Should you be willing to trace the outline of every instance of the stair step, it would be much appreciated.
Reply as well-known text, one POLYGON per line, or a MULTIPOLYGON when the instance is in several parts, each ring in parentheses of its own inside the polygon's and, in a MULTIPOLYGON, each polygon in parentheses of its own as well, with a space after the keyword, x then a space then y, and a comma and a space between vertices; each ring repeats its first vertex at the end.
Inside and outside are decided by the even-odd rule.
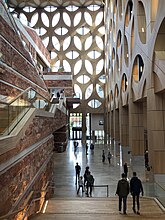
MULTIPOLYGON (((124 220, 133 219, 139 219, 139 216, 133 213, 132 208, 132 199, 133 198, 129 197, 127 203, 127 215, 119 214, 118 209, 118 197, 106 198, 94 198, 88 197, 90 198, 77 198, 73 199, 73 198, 56 199, 54 198, 49 200, 46 209, 45 213, 37 215, 31 219, 36 220, 44 220, 42 219, 50 220, 54 219, 59 220, 71 220, 75 219, 82 220, 88 219, 86 220, 121 220, 124 216, 124 220)), ((141 209, 141 213, 140 218, 143 220, 145 219, 150 220, 154 220, 158 218, 162 220, 165 219, 165 214, 158 205, 154 199, 150 198, 140 198, 141 209)))

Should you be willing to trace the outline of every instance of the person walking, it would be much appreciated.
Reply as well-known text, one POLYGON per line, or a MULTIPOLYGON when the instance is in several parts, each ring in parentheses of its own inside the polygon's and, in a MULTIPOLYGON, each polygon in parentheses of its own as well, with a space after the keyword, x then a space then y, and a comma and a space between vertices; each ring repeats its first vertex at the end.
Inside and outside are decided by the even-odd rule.
POLYGON ((130 191, 133 198, 133 208, 132 208, 134 213, 140 215, 140 204, 139 200, 140 194, 141 193, 143 197, 144 193, 143 188, 141 181, 136 175, 137 175, 136 172, 133 172, 133 176, 130 181, 130 191), (136 202, 137 204, 137 213, 136 210, 136 202))
POLYGON ((79 193, 80 188, 82 188, 82 195, 84 191, 83 178, 84 177, 80 176, 78 181, 78 185, 77 196, 79 193))
POLYGON ((123 168, 125 176, 127 179, 128 169, 127 162, 126 164, 125 162, 123 168))
POLYGON ((122 201, 123 203, 123 214, 126 214, 127 206, 127 197, 129 193, 129 185, 128 181, 127 181, 124 173, 122 173, 122 179, 118 181, 116 192, 117 196, 118 194, 119 200, 119 211, 121 214, 122 206, 122 201))
POLYGON ((87 175, 88 175, 90 171, 89 170, 89 166, 87 166, 84 173, 84 188, 87 181, 87 175))
POLYGON ((145 150, 144 156, 145 162, 145 167, 148 168, 149 164, 148 151, 149 150, 145 150))
POLYGON ((88 155, 88 143, 86 143, 86 155, 88 155))
POLYGON ((94 178, 93 175, 91 175, 90 171, 87 176, 87 192, 86 193, 88 198, 89 196, 89 192, 91 197, 92 195, 92 190, 94 182, 94 178))
POLYGON ((105 153, 103 149, 102 154, 102 161, 104 164, 105 160, 105 153))
POLYGON ((79 179, 80 175, 81 168, 79 164, 78 163, 77 161, 75 168, 76 174, 76 180, 75 185, 77 185, 77 180, 79 179))
POLYGON ((111 163, 111 160, 112 156, 110 152, 109 150, 108 154, 108 158, 107 156, 109 164, 111 163))

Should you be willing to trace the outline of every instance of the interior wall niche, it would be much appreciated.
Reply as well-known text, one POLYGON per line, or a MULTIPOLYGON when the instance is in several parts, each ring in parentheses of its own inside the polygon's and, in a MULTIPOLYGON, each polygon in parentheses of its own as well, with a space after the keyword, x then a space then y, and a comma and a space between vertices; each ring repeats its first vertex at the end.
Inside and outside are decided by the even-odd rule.
POLYGON ((122 78, 121 87, 122 91, 125 92, 126 92, 128 86, 128 82, 126 74, 124 73, 122 78))
POLYGON ((158 6, 159 2, 159 0, 152 0, 151 9, 151 29, 153 29, 154 23, 156 19, 158 6))
POLYGON ((142 2, 140 1, 138 1, 138 9, 137 13, 138 27, 138 31, 141 42, 144 44, 146 43, 146 18, 144 6, 142 2))
POLYGON ((126 65, 128 66, 129 56, 128 47, 128 43, 127 38, 128 37, 124 36, 124 56, 126 65))
POLYGON ((123 0, 118 0, 118 8, 119 18, 121 19, 123 15, 123 13, 122 4, 123 0))
POLYGON ((131 48, 130 53, 131 51, 131 57, 132 55, 132 54, 134 46, 134 19, 133 19, 131 31, 131 48))
POLYGON ((119 29, 117 37, 117 46, 118 48, 121 44, 121 31, 119 29))
POLYGON ((135 59, 134 61, 132 73, 133 74, 133 78, 135 82, 139 82, 142 77, 144 70, 144 63, 142 58, 141 55, 138 54, 135 59))
POLYGON ((125 17, 125 26, 129 27, 128 26, 132 16, 133 7, 133 3, 132 0, 129 0, 127 5, 125 17))

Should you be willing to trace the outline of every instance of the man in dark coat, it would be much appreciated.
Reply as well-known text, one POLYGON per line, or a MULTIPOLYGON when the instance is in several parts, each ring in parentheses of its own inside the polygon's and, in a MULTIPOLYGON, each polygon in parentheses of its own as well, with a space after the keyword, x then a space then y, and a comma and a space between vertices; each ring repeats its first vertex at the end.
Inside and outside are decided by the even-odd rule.
POLYGON ((77 184, 77 180, 79 179, 80 175, 81 168, 79 164, 78 163, 77 161, 75 168, 76 174, 76 183, 74 184, 77 184))
POLYGON ((140 193, 142 193, 142 197, 144 193, 143 191, 143 187, 140 179, 136 176, 136 172, 133 172, 133 176, 130 181, 130 190, 131 194, 133 197, 133 209, 134 213, 138 214, 139 216, 140 214, 139 209, 140 211, 140 205, 139 201, 140 193), (137 203, 137 211, 136 213, 135 203, 137 203))
POLYGON ((127 179, 128 168, 127 163, 126 164, 125 162, 123 167, 125 176, 127 179))
POLYGON ((116 193, 119 197, 119 211, 121 214, 122 204, 122 200, 123 202, 123 214, 126 214, 127 204, 127 197, 129 193, 129 184, 124 173, 122 173, 122 179, 118 181, 116 193))
POLYGON ((89 170, 89 173, 87 175, 87 193, 86 193, 89 198, 89 188, 90 190, 90 196, 92 196, 92 188, 94 185, 94 179, 93 174, 92 176, 89 170))

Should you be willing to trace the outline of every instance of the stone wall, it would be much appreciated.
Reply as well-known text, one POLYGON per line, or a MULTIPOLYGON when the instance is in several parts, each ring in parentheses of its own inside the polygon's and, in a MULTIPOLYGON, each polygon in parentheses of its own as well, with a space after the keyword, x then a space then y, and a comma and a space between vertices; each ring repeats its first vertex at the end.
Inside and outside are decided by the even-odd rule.
MULTIPOLYGON (((17 207, 13 211, 17 210, 24 206, 25 199, 31 191, 34 191, 34 196, 32 199, 36 198, 36 194, 35 192, 40 192, 43 187, 46 185, 47 181, 51 181, 53 172, 52 171, 52 165, 51 158, 53 154, 54 146, 54 138, 52 134, 57 130, 66 125, 66 115, 58 110, 57 111, 54 118, 36 116, 31 122, 25 131, 23 136, 15 143, 15 147, 9 151, 0 155, 0 216, 7 214, 12 207, 17 207), (20 202, 16 205, 19 198, 20 202)), ((40 197, 40 193, 37 196, 40 197)))
MULTIPOLYGON (((31 87, 35 89, 46 98, 49 98, 49 94, 45 84, 43 80, 39 75, 33 62, 29 52, 27 50, 23 45, 23 43, 20 37, 16 31, 6 22, 0 14, 0 28, 1 32, 0 39, 0 50, 2 54, 1 59, 2 63, 0 65, 0 79, 6 83, 6 82, 12 85, 24 90, 28 88, 29 87, 31 87)), ((7 91, 5 95, 8 95, 7 91)))
POLYGON ((46 186, 46 181, 51 180, 51 172, 49 171, 50 172, 44 174, 45 169, 41 170, 42 165, 51 153, 53 148, 53 138, 52 138, 46 142, 39 147, 31 153, 23 158, 18 162, 14 163, 11 168, 10 168, 0 175, 0 189, 1 187, 0 196, 0 215, 2 215, 6 214, 20 197, 24 194, 23 199, 18 206, 16 210, 20 208, 23 203, 24 199, 27 195, 30 192, 26 191, 30 186, 30 191, 35 189, 40 191, 42 187, 46 186), (37 180, 42 178, 40 177, 44 175, 44 181, 43 181, 39 183, 37 180), (40 176, 39 174, 40 169, 42 172, 40 176), (34 177, 37 175, 38 173, 38 177, 34 177), (34 180, 34 183, 31 182, 34 180))

